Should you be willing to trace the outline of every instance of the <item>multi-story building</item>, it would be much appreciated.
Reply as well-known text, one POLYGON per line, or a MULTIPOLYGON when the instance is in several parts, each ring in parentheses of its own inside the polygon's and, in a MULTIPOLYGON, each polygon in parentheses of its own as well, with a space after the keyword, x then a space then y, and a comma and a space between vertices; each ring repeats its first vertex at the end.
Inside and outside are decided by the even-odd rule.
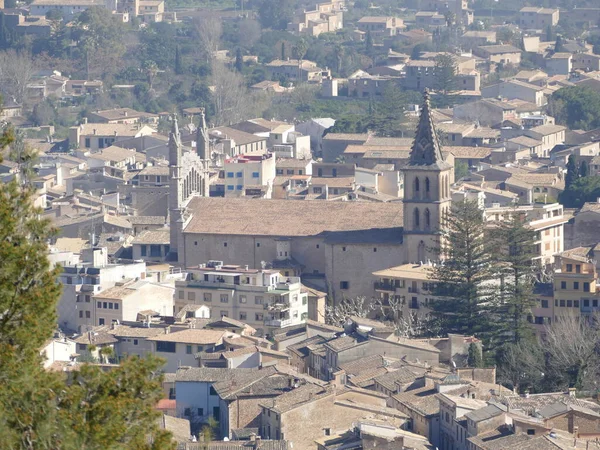
POLYGON ((276 159, 274 154, 269 153, 261 155, 245 155, 225 160, 224 164, 225 184, 225 197, 238 197, 245 196, 267 198, 271 198, 273 184, 276 174, 276 159))
POLYGON ((343 10, 344 6, 343 2, 335 1, 318 3, 314 10, 305 10, 294 18, 292 22, 288 24, 288 30, 300 34, 312 36, 317 36, 322 33, 333 32, 343 28, 343 10))
MULTIPOLYGON (((301 324, 306 321, 308 314, 308 292, 303 288, 299 277, 285 276, 277 269, 249 269, 248 266, 224 265, 219 261, 211 261, 197 267, 189 268, 186 280, 176 282, 175 312, 179 311, 187 304, 205 305, 210 308, 212 317, 226 316, 246 323, 256 329, 259 335, 268 335, 275 329, 301 324)), ((282 240, 278 250, 282 259, 288 256, 290 242, 282 240)))
POLYGON ((560 17, 559 9, 535 7, 523 7, 520 11, 520 16, 519 25, 524 29, 533 29, 546 30, 548 26, 552 27, 557 25, 560 17))
POLYGON ((59 261, 63 266, 63 271, 59 277, 59 281, 63 284, 62 295, 58 305, 58 323, 61 328, 83 332, 99 324, 99 318, 93 298, 104 290, 109 289, 125 279, 145 278, 146 266, 145 262, 138 262, 126 264, 108 264, 108 252, 106 248, 90 248, 82 251, 82 262, 66 259, 59 261))
POLYGON ((379 39, 385 37, 395 36, 398 30, 404 29, 405 27, 402 19, 395 17, 380 17, 366 16, 358 20, 357 25, 358 30, 363 34, 369 33, 373 39, 379 39))
POLYGON ((516 206, 501 206, 498 204, 494 204, 484 210, 484 216, 487 223, 493 227, 493 222, 501 222, 509 220, 515 214, 524 219, 526 224, 537 232, 537 238, 535 242, 535 251, 536 255, 535 260, 544 265, 552 264, 554 260, 554 256, 564 250, 564 226, 568 219, 563 216, 563 206, 558 203, 545 204, 543 203, 535 203, 530 205, 516 206))

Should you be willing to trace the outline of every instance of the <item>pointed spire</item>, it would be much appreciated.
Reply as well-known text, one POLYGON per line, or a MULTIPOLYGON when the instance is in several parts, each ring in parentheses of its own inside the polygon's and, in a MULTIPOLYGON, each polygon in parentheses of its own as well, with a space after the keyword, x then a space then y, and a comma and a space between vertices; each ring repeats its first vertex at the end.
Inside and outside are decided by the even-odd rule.
POLYGON ((410 165, 433 165, 446 162, 445 161, 441 151, 441 147, 433 122, 431 115, 431 108, 430 103, 429 92, 426 88, 423 95, 423 102, 414 141, 411 149, 410 160, 410 165))
POLYGON ((169 140, 168 144, 169 150, 169 164, 172 166, 180 166, 181 162, 181 141, 176 114, 172 118, 173 122, 172 127, 169 136, 169 140))
POLYGON ((200 122, 197 130, 196 141, 196 147, 197 153, 201 160, 205 160, 210 158, 209 145, 208 130, 206 125, 205 112, 203 107, 200 114, 200 122))

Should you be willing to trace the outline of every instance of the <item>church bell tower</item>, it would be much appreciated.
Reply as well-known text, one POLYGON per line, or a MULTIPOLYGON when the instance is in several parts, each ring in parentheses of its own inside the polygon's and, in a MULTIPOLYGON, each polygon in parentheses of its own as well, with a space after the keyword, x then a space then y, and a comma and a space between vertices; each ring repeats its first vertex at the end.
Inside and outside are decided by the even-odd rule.
POLYGON ((452 173, 452 165, 445 160, 441 151, 441 146, 432 120, 429 94, 427 89, 424 93, 422 107, 414 141, 411 150, 409 163, 404 169, 404 223, 403 240, 406 251, 407 262, 415 263, 439 260, 440 256, 438 250, 445 218, 450 213, 451 203, 451 195, 450 188, 452 173))

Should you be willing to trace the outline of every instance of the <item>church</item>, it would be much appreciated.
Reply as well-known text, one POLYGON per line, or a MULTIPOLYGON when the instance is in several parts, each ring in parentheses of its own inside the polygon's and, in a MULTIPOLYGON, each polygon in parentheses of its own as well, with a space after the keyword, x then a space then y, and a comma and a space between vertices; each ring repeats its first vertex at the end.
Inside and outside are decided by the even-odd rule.
MULTIPOLYGON (((336 300, 364 295, 370 298, 374 294, 372 272, 401 264, 424 262, 437 259, 435 249, 438 244, 443 221, 451 206, 452 165, 445 161, 432 119, 429 95, 425 91, 423 103, 409 162, 404 169, 405 195, 403 202, 382 203, 349 201, 344 202, 251 199, 208 198, 205 188, 202 195, 188 195, 190 187, 194 191, 194 178, 182 184, 182 163, 178 150, 176 129, 170 135, 170 146, 173 150, 170 160, 171 169, 171 209, 170 214, 172 259, 184 267, 191 267, 212 260, 222 261, 226 264, 246 265, 251 268, 274 267, 293 275, 299 274, 318 285, 336 300)), ((203 139, 201 126, 198 139, 203 139)))

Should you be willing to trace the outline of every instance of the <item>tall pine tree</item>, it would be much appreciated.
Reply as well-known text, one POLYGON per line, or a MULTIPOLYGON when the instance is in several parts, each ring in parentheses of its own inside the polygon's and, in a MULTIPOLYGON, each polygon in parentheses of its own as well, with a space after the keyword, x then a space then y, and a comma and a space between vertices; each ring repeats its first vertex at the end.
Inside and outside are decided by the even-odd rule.
POLYGON ((495 296, 495 284, 496 276, 495 263, 490 243, 484 234, 485 223, 482 211, 476 202, 462 201, 453 203, 451 211, 447 218, 446 230, 441 240, 440 257, 444 261, 431 269, 430 278, 434 283, 434 299, 432 310, 433 329, 439 329, 443 334, 455 333, 488 337, 491 330, 490 314, 495 296))
POLYGON ((179 46, 175 46, 175 72, 178 76, 179 75, 183 74, 184 70, 183 69, 183 65, 179 46))
POLYGON ((500 305, 498 305, 499 321, 501 325, 501 341, 505 342, 507 339, 516 344, 525 339, 533 339, 533 330, 528 320, 535 303, 533 292, 536 271, 540 265, 534 262, 537 255, 535 245, 537 232, 530 227, 521 216, 516 208, 508 220, 496 223, 491 235, 496 239, 495 254, 503 280, 500 305))
MULTIPOLYGON (((31 184, 15 180, 0 185, 0 316, 0 433, 3 449, 56 449, 67 450, 90 449, 173 449, 169 434, 158 429, 158 414, 154 407, 163 394, 160 371, 163 362, 155 358, 125 360, 122 365, 107 373, 97 366, 82 366, 81 370, 72 374, 76 382, 70 383, 63 372, 49 372, 43 369, 40 350, 48 339, 52 338, 56 325, 56 308, 62 287, 56 282, 60 268, 52 268, 47 257, 48 249, 47 243, 54 233, 39 209, 32 206, 35 190, 31 184)), ((18 154, 22 172, 30 171, 33 154, 28 148, 18 154)), ((9 129, 0 135, 0 149, 15 139, 9 129)))

